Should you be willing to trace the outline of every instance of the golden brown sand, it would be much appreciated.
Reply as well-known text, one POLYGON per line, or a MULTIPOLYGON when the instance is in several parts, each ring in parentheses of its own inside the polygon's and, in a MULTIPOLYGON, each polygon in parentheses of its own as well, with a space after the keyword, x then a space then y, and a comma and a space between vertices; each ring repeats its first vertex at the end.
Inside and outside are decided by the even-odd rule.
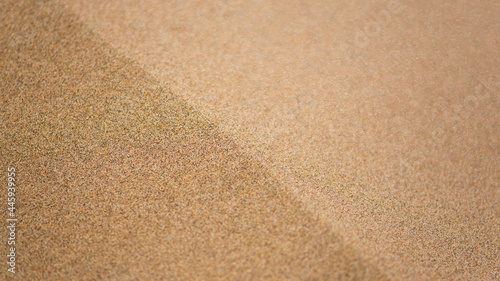
MULTIPOLYGON (((349 246, 344 244, 341 238, 293 199, 263 165, 242 153, 238 145, 222 134, 217 127, 129 60, 118 54, 57 5, 30 2, 5 4, 2 56, 2 171, 9 165, 17 168, 20 228, 18 232, 18 257, 16 278, 20 280, 62 280, 245 279, 385 279, 384 275, 349 246)), ((6 280, 12 278, 4 269, 1 276, 6 280)))
POLYGON ((135 278, 252 279, 408 279, 412 280, 459 279, 494 280, 500 278, 500 178, 499 119, 500 7, 495 1, 283 1, 113 1, 89 0, 2 4, 2 108, 1 142, 2 172, 9 164, 18 168, 21 228, 19 232, 19 276, 28 279, 131 279, 135 278))

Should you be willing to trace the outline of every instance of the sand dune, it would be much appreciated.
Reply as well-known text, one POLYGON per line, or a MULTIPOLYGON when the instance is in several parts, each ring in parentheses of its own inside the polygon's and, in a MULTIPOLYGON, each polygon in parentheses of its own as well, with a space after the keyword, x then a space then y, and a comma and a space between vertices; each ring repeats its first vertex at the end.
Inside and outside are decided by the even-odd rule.
MULTIPOLYGON (((2 171, 16 166, 18 217, 16 278, 23 280, 149 280, 192 279, 369 280, 383 279, 406 280, 494 280, 500 278, 500 235, 499 62, 500 6, 494 1, 469 2, 465 1, 259 1, 89 1, 12 1, 1 4, 1 143, 2 171)), ((7 182, 7 172, 1 173, 2 181, 7 182)), ((5 268, 2 277, 13 277, 5 268)))

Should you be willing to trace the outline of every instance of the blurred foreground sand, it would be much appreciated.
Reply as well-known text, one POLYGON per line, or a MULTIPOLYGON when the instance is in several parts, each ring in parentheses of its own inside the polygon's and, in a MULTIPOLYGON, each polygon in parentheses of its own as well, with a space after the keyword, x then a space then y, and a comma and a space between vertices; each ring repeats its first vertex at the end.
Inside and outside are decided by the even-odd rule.
MULTIPOLYGON (((86 251, 113 249, 106 257, 98 256, 87 265, 70 269, 62 262, 57 273, 81 275, 110 256, 112 261, 99 267, 103 272, 117 264, 133 270, 111 271, 110 277, 154 274, 199 278, 244 277, 332 279, 335 274, 348 278, 435 279, 498 279, 500 236, 499 62, 500 6, 494 1, 307 1, 82 1, 6 6, 16 12, 4 14, 8 29, 2 33, 4 41, 14 42, 3 46, 4 78, 11 95, 1 102, 4 121, 2 147, 8 147, 7 158, 27 170, 20 177, 32 184, 25 207, 25 230, 53 223, 55 213, 65 218, 65 232, 84 252, 65 253, 59 241, 49 248, 60 249, 58 255, 73 257, 73 262, 85 264, 86 251), (44 211, 40 201, 47 196, 57 205, 67 197, 66 214, 44 205, 51 214, 44 219, 33 215, 44 211), (149 238, 145 240, 127 228, 146 219, 149 238), (146 257, 134 256, 120 261, 117 253, 153 251, 146 257), (4 133, 13 127, 26 138, 14 146, 13 137, 4 133), (94 242, 95 228, 108 230, 111 235, 94 242), (96 220, 77 224, 83 229, 70 227, 82 215, 96 220), (87 210, 81 198, 98 205, 87 210), (76 242, 87 235, 95 244, 76 242), (107 223, 96 214, 106 212, 107 223), (15 21, 23 14, 29 21, 15 21)), ((35 253, 35 232, 23 232, 28 248, 35 253)))

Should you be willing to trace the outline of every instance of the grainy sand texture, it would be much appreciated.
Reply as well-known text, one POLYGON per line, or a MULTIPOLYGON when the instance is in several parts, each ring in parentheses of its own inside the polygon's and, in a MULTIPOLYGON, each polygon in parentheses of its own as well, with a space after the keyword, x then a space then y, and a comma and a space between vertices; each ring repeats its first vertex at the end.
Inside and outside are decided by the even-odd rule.
POLYGON ((500 5, 499 1, 427 0, 303 0, 139 1, 97 0, 9 1, 0 2, 0 177, 2 188, 1 280, 500 280, 500 5), (9 166, 16 168, 16 274, 8 271, 7 187, 9 166))

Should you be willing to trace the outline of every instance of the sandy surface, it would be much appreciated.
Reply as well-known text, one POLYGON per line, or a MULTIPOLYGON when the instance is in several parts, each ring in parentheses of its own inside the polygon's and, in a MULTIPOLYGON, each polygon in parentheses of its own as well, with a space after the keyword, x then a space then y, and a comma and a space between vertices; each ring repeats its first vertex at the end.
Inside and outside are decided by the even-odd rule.
POLYGON ((40 4, 2 5, 2 105, 2 155, 4 165, 17 165, 21 187, 19 214, 21 218, 19 266, 21 275, 56 279, 70 276, 117 279, 137 277, 240 279, 339 279, 465 279, 494 280, 500 278, 500 128, 500 69, 500 5, 494 1, 306 1, 108 1, 91 0, 40 4))

